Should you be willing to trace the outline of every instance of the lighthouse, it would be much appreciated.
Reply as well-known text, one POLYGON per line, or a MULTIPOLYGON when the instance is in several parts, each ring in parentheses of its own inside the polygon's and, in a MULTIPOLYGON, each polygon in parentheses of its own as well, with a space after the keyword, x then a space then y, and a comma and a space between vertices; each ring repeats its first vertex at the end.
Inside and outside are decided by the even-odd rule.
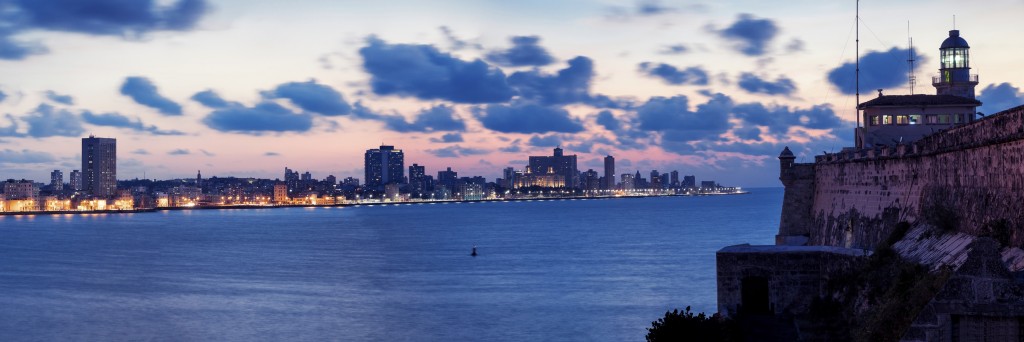
POLYGON ((940 71, 938 76, 933 77, 932 83, 936 90, 937 95, 951 95, 975 99, 975 88, 978 83, 978 74, 970 74, 970 48, 966 40, 960 36, 959 30, 949 30, 949 37, 942 42, 940 49, 940 71))

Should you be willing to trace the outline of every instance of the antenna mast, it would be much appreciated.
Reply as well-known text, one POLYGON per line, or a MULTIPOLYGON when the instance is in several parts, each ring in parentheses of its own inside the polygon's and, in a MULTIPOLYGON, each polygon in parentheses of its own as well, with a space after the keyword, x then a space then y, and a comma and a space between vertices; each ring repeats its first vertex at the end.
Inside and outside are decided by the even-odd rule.
POLYGON ((916 60, 912 41, 912 37, 910 37, 910 24, 908 20, 908 33, 909 55, 909 60, 908 58, 909 66, 909 73, 908 77, 910 89, 910 95, 914 95, 914 90, 916 83, 916 77, 914 73, 914 64, 916 60))
POLYGON ((855 80, 855 87, 856 101, 855 105, 858 109, 855 110, 856 115, 857 127, 858 131, 861 127, 860 122, 859 103, 860 105, 859 96, 859 0, 856 0, 856 16, 855 20, 856 32, 856 58, 855 67, 856 71, 855 80))

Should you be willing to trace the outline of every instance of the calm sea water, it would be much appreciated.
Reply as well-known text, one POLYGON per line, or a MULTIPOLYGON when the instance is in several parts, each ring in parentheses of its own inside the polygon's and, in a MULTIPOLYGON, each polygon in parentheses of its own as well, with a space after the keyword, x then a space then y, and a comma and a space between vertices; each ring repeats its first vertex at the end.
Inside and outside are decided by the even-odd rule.
POLYGON ((355 341, 643 341, 647 326, 669 309, 690 306, 699 311, 715 311, 715 250, 737 243, 770 244, 777 229, 783 189, 754 189, 750 195, 497 203, 411 205, 343 208, 181 211, 131 214, 0 217, 0 340, 330 340, 355 341), (478 246, 479 257, 469 257, 472 246, 478 246))

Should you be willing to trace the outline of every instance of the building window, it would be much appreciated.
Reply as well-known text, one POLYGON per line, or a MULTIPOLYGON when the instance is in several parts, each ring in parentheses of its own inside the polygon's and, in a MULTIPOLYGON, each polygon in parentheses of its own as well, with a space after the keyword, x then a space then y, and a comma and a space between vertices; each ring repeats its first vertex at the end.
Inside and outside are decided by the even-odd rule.
POLYGON ((953 122, 956 123, 963 123, 964 121, 965 114, 953 114, 953 122))
POLYGON ((896 118, 896 124, 901 125, 905 125, 909 123, 908 120, 908 116, 906 115, 898 115, 894 118, 896 118))
POLYGON ((909 124, 914 125, 921 124, 922 122, 922 115, 910 115, 909 118, 909 124))
POLYGON ((938 117, 935 115, 928 115, 924 118, 926 118, 926 123, 929 124, 938 124, 938 117))
POLYGON ((891 115, 883 115, 883 120, 882 120, 884 125, 889 125, 893 124, 893 116, 891 115))
POLYGON ((870 115, 870 125, 875 126, 879 125, 880 123, 880 116, 876 115, 872 115, 871 117, 870 115))
POLYGON ((950 115, 948 114, 939 114, 938 117, 939 124, 949 124, 950 122, 950 115))

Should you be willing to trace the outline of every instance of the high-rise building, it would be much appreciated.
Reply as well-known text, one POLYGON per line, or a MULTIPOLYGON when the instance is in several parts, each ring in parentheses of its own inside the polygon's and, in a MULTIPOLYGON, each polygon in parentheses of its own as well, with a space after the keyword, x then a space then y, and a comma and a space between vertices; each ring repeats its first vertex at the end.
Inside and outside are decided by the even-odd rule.
POLYGON ((672 170, 670 174, 670 187, 674 188, 678 188, 680 186, 679 177, 679 172, 675 170, 672 170))
POLYGON ((116 170, 116 139, 112 138, 99 138, 91 136, 87 138, 82 138, 82 182, 83 189, 86 194, 99 197, 110 197, 116 194, 117 185, 116 170))
POLYGON ((514 187, 516 174, 514 167, 506 167, 503 171, 503 182, 501 185, 506 188, 510 189, 514 187))
POLYGON ((683 180, 682 184, 681 184, 683 188, 696 188, 696 183, 695 176, 691 175, 686 175, 683 180))
POLYGON ((455 187, 458 180, 457 172, 453 171, 449 166, 445 171, 438 171, 437 184, 446 187, 450 191, 456 190, 455 187))
POLYGON ((604 159, 604 178, 606 183, 603 186, 604 189, 616 189, 615 172, 615 160, 613 156, 608 155, 604 159))
POLYGON ((578 187, 579 183, 579 172, 577 168, 577 155, 564 155, 563 151, 560 147, 556 147, 553 152, 553 156, 530 156, 527 168, 527 172, 531 174, 540 175, 551 173, 563 176, 565 183, 565 187, 570 188, 578 187))
POLYGON ((370 149, 365 152, 364 158, 365 182, 367 187, 376 189, 388 184, 399 184, 403 183, 404 175, 404 152, 400 149, 395 149, 394 146, 382 145, 377 149, 370 149))
POLYGON ((304 182, 312 182, 313 180, 313 178, 310 172, 307 171, 301 175, 301 181, 304 182))
POLYGON ((414 163, 413 165, 409 166, 409 179, 410 189, 414 196, 420 196, 425 193, 426 187, 426 182, 425 167, 414 163))
POLYGON ((649 187, 652 189, 659 189, 663 186, 662 185, 660 177, 660 173, 656 170, 652 170, 650 174, 650 182, 649 187))
POLYGON ((600 179, 598 172, 592 169, 588 169, 587 171, 583 172, 582 181, 582 187, 584 190, 593 191, 601 189, 600 179))
POLYGON ((55 170, 51 172, 51 180, 50 187, 51 185, 51 190, 55 192, 59 192, 63 190, 63 172, 59 170, 55 170))
POLYGON ((635 189, 635 179, 633 174, 626 173, 621 175, 621 180, 620 185, 623 191, 624 190, 631 190, 635 189))
POLYGON ((83 179, 81 170, 72 170, 70 175, 69 184, 72 191, 80 191, 83 189, 82 184, 83 179))

